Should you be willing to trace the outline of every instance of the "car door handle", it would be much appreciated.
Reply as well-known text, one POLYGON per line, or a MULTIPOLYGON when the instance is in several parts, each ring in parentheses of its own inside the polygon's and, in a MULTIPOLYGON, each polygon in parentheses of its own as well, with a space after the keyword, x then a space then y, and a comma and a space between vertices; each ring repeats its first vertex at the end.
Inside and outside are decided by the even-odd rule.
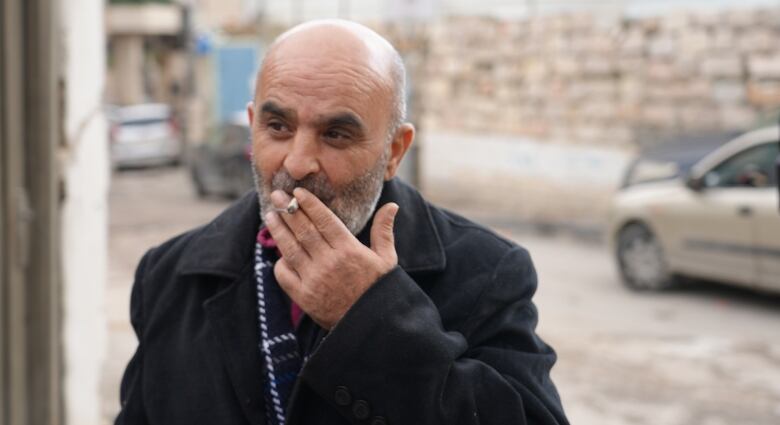
POLYGON ((752 208, 748 206, 740 206, 738 209, 738 215, 743 217, 747 217, 752 216, 753 212, 752 208))

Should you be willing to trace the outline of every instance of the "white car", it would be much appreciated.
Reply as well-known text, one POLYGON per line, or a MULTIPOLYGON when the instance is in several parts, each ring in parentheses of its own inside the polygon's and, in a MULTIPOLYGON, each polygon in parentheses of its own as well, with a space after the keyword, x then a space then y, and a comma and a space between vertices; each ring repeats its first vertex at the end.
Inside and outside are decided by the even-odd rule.
POLYGON ((640 158, 634 163, 623 187, 615 196, 610 216, 609 241, 623 281, 633 289, 661 289, 671 286, 678 275, 734 284, 771 291, 780 291, 780 213, 775 163, 778 152, 779 127, 773 126, 749 132, 726 142, 690 164, 670 159, 673 155, 640 158))
POLYGON ((109 112, 111 152, 112 164, 117 167, 143 166, 169 164, 177 164, 181 161, 183 152, 183 141, 171 109, 169 105, 152 103, 113 108, 109 112))

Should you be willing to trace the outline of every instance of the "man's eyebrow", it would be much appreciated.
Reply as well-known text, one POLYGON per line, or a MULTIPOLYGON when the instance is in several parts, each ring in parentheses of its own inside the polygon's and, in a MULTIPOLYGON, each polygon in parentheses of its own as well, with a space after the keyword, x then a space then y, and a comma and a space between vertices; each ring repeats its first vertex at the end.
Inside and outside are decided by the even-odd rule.
POLYGON ((295 116, 295 111, 289 108, 284 108, 272 101, 267 101, 262 104, 261 109, 261 114, 269 114, 278 116, 284 118, 290 118, 295 116))
POLYGON ((354 128, 359 131, 364 132, 365 128, 361 120, 357 116, 352 113, 348 112, 338 114, 324 117, 318 121, 324 126, 331 126, 350 127, 354 128))

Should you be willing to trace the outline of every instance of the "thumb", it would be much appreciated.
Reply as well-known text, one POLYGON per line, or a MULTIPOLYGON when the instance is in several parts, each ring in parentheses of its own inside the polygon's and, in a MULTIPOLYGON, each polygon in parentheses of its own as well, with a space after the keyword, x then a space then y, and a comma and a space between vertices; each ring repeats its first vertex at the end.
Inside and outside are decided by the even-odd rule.
POLYGON ((397 255, 395 249, 393 228, 394 230, 394 220, 399 209, 398 203, 388 203, 382 207, 375 215, 371 231, 371 249, 382 258, 390 261, 394 264, 397 263, 397 255))

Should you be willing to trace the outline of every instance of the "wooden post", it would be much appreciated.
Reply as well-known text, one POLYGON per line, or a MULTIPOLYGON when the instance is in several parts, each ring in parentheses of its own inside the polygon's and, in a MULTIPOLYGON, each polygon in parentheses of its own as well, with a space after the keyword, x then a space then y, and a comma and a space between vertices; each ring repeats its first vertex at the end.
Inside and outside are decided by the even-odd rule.
POLYGON ((61 118, 59 114, 60 95, 57 84, 59 62, 56 58, 55 39, 59 30, 55 8, 57 2, 44 0, 0 0, 0 141, 0 286, 0 407, 0 423, 18 425, 55 425, 61 423, 61 367, 59 271, 59 218, 56 151, 58 144, 61 118))

